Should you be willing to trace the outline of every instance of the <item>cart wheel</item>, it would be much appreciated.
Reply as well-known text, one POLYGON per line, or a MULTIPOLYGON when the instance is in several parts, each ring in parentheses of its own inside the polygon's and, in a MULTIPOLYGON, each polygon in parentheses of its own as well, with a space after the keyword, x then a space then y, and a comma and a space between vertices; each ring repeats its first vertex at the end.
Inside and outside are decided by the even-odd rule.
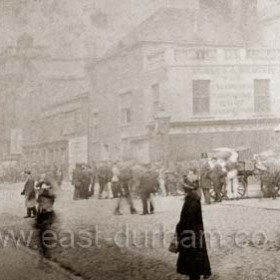
POLYGON ((243 198, 245 195, 247 191, 247 187, 248 187, 246 182, 243 178, 239 178, 238 181, 238 193, 240 198, 243 198))
MULTIPOLYGON (((210 197, 215 200, 216 198, 216 196, 213 185, 212 186, 210 190, 209 189, 210 197)), ((222 199, 226 198, 225 191, 225 185, 223 185, 222 188, 221 195, 222 199)))

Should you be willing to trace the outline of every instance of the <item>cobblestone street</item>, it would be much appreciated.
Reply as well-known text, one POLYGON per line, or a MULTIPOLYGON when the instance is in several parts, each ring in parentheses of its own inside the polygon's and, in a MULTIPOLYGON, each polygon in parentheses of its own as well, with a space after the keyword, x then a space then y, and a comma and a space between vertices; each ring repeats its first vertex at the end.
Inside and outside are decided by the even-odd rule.
POLYGON ((1 279, 10 280, 20 279, 23 280, 33 279, 48 280, 55 280, 57 279, 64 280, 71 279, 66 276, 56 271, 49 272, 45 267, 39 268, 38 263, 38 259, 34 257, 19 249, 11 248, 6 248, 1 250, 0 259, 1 266, 0 264, 1 279), (11 266, 11 259, 14 262, 11 266))
MULTIPOLYGON (((52 260, 56 262, 73 273, 85 279, 164 279, 168 280, 185 279, 176 274, 176 255, 168 251, 169 242, 179 218, 180 212, 183 202, 183 197, 155 197, 156 212, 153 216, 130 215, 128 207, 124 202, 122 206, 123 216, 113 216, 113 211, 117 200, 111 199, 105 199, 99 200, 95 198, 77 201, 72 201, 72 189, 71 185, 65 185, 63 192, 59 195, 55 205, 59 220, 57 228, 62 245, 54 248, 52 260)), ((214 275, 214 279, 232 280, 279 279, 280 275, 279 255, 280 245, 280 202, 267 199, 247 199, 249 200, 231 201, 203 207, 204 223, 207 234, 209 254, 214 275)), ((25 231, 32 230, 31 219, 22 219, 25 214, 24 202, 20 194, 21 186, 10 185, 1 188, 2 199, 0 208, 1 214, 0 218, 3 240, 3 233, 25 231)), ((140 214, 141 205, 139 200, 135 200, 136 207, 140 214)), ((36 242, 32 240, 29 245, 31 249, 36 249, 36 242)))

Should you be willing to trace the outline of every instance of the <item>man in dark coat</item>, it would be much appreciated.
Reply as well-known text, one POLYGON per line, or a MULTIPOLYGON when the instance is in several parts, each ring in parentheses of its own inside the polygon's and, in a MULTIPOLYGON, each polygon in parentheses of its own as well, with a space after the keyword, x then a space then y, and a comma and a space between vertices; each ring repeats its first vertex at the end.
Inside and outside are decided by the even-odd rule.
POLYGON ((199 280, 201 275, 203 275, 205 279, 209 279, 211 275, 211 270, 207 250, 205 238, 200 199, 200 193, 196 186, 195 181, 199 182, 198 181, 198 176, 197 179, 193 179, 193 185, 188 187, 187 193, 184 205, 181 213, 180 220, 176 228, 176 232, 179 244, 178 250, 179 252, 177 263, 177 272, 184 275, 188 275, 190 280, 199 280))
POLYGON ((81 164, 76 164, 76 166, 73 172, 72 179, 72 185, 74 185, 74 192, 73 199, 76 200, 80 199, 81 197, 81 192, 83 183, 83 179, 82 168, 81 164))
POLYGON ((36 206, 36 202, 35 185, 35 181, 31 174, 31 171, 25 171, 24 173, 27 177, 26 176, 26 181, 24 187, 24 188, 21 194, 25 196, 25 205, 27 209, 27 216, 23 217, 26 218, 36 217, 37 213, 36 206))
POLYGON ((105 163, 103 163, 98 169, 98 180, 100 188, 99 189, 99 199, 101 199, 103 195, 104 190, 105 192, 106 187, 108 187, 108 183, 111 182, 112 177, 113 177, 111 168, 105 163))
POLYGON ((211 202, 210 189, 212 188, 212 184, 211 180, 209 176, 209 172, 211 171, 211 168, 208 162, 206 162, 202 165, 201 172, 201 176, 200 181, 204 197, 206 205, 207 204, 211 204, 211 202))
POLYGON ((35 222, 34 226, 38 231, 38 242, 40 250, 41 255, 40 264, 46 266, 45 260, 51 257, 50 253, 50 249, 55 245, 53 240, 50 240, 46 235, 48 231, 54 231, 54 228, 52 226, 56 220, 56 216, 53 207, 55 200, 55 196, 52 189, 51 185, 47 185, 43 183, 41 186, 40 192, 38 198, 38 202, 39 210, 35 222))
POLYGON ((131 194, 131 185, 133 178, 133 173, 132 169, 128 166, 125 166, 121 168, 119 176, 119 183, 118 181, 116 192, 118 199, 117 205, 114 212, 115 215, 123 215, 120 211, 121 204, 124 199, 126 200, 130 208, 130 213, 133 214, 137 214, 137 211, 134 206, 133 201, 131 194))
POLYGON ((143 210, 142 215, 153 214, 154 212, 154 204, 152 198, 152 194, 156 192, 159 188, 159 182, 157 179, 157 175, 155 175, 155 173, 151 171, 149 167, 147 168, 146 168, 140 179, 138 190, 142 202, 143 210), (150 209, 148 209, 148 206, 150 206, 150 209))
POLYGON ((87 165, 83 165, 82 168, 82 185, 80 194, 80 198, 83 199, 88 199, 89 197, 89 189, 91 182, 92 176, 91 178, 91 173, 88 166, 87 165))

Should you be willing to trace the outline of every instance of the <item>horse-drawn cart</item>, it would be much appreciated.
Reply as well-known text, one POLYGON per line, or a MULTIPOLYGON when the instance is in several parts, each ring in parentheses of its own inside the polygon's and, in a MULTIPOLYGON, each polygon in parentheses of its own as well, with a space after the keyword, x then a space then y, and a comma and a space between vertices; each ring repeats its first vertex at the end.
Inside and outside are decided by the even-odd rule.
MULTIPOLYGON (((249 148, 239 148, 235 149, 223 148, 218 148, 206 153, 202 154, 204 159, 212 164, 216 164, 220 165, 223 172, 220 182, 221 188, 220 186, 221 197, 225 199, 229 199, 233 198, 238 199, 245 197, 247 195, 248 185, 248 178, 254 174, 253 156, 249 148), (247 166, 251 167, 249 170, 247 166)), ((217 200, 217 186, 216 188, 213 183, 210 191, 210 195, 213 199, 217 200)))

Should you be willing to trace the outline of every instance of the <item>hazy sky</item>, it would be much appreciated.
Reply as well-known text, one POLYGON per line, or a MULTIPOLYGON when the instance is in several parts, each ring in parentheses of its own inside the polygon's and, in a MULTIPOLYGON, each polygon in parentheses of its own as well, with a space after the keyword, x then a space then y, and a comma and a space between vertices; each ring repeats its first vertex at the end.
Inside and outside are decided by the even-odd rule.
MULTIPOLYGON (((123 36, 155 11, 158 7, 166 4, 187 1, 191 3, 199 0, 0 0, 0 51, 11 45, 15 45, 17 39, 22 33, 26 32, 34 36, 36 44, 40 45, 49 46, 51 52, 58 56, 63 55, 67 57, 71 56, 80 57, 88 55, 93 56, 96 52, 100 53, 119 40, 123 36), (107 16, 107 22, 105 19, 105 13, 107 16)), ((280 2, 280 0, 258 0, 260 9, 270 4, 280 2)))
POLYGON ((148 14, 153 12, 159 4, 165 2, 165 0, 87 0, 0 0, 0 51, 10 45, 15 45, 17 39, 22 33, 26 32, 34 36, 36 44, 41 45, 49 46, 54 53, 62 54, 66 56, 81 56, 94 54, 96 49, 103 50, 116 41, 116 39, 121 37, 144 19, 148 14), (102 12, 107 15, 107 25, 105 18, 102 12))

